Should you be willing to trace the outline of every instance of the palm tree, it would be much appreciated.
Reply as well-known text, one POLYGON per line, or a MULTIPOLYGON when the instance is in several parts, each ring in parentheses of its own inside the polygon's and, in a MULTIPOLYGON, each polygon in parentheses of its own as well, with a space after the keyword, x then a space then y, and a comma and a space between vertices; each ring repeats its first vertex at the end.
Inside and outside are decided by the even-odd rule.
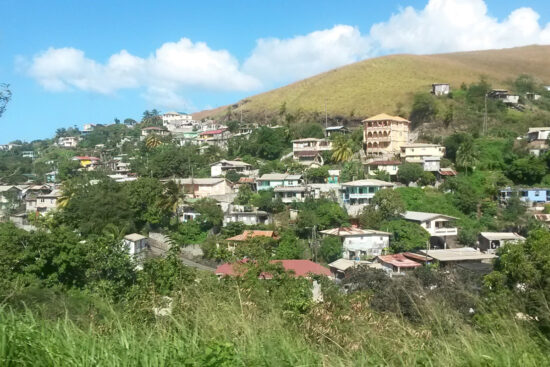
POLYGON ((103 232, 102 230, 103 235, 114 240, 121 241, 126 234, 128 230, 128 226, 127 225, 123 225, 119 227, 112 223, 108 223, 103 229, 103 232))
POLYGON ((150 149, 153 149, 161 145, 162 145, 162 141, 160 140, 158 136, 154 135, 149 135, 146 140, 146 147, 150 149))
POLYGON ((185 193, 184 192, 184 187, 181 185, 173 181, 168 181, 165 185, 165 189, 163 197, 161 204, 164 209, 169 210, 177 216, 177 210, 179 206, 183 203, 185 193))
POLYGON ((60 208, 65 208, 68 204, 70 200, 75 194, 76 188, 77 190, 77 185, 75 181, 71 180, 68 180, 63 182, 60 192, 61 195, 57 198, 57 206, 60 208))
POLYGON ((467 140, 460 145, 457 151, 456 158, 456 162, 457 166, 464 168, 467 175, 468 169, 475 166, 479 160, 479 151, 474 144, 472 140, 467 140))
POLYGON ((339 135, 333 142, 332 151, 332 159, 337 162, 343 162, 351 160, 353 153, 353 140, 349 139, 343 135, 339 135))

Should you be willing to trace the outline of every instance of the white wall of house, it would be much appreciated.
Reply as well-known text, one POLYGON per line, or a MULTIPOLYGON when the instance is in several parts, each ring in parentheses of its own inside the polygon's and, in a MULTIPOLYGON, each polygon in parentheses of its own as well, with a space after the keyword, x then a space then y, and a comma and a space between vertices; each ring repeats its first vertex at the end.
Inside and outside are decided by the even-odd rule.
POLYGON ((442 146, 434 144, 409 144, 401 147, 401 158, 405 159, 407 162, 411 162, 422 163, 424 158, 429 157, 438 157, 442 158, 445 153, 445 148, 442 146))
POLYGON ((124 245, 127 247, 129 255, 134 256, 134 255, 138 255, 145 251, 147 247, 147 238, 143 238, 143 239, 135 241, 127 240, 129 239, 124 239, 124 245))
POLYGON ((344 237, 343 244, 343 258, 348 259, 354 259, 363 256, 377 256, 382 254, 383 249, 389 246, 389 235, 374 235, 351 236, 344 237))
POLYGON ((450 228, 445 227, 449 221, 443 218, 434 219, 429 221, 421 222, 420 225, 429 232, 431 236, 457 236, 458 231, 456 227, 448 227, 450 228))

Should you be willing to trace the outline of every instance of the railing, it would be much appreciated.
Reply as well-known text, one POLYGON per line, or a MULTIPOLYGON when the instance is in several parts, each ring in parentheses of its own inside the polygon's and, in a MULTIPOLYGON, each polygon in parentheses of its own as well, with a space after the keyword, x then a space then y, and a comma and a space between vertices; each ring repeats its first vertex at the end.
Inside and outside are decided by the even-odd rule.
POLYGON ((391 136, 367 136, 366 139, 367 142, 372 141, 378 141, 387 142, 391 141, 391 136))
POLYGON ((391 130, 391 126, 373 126, 371 127, 366 127, 367 132, 368 131, 381 130, 391 130))
POLYGON ((437 235, 457 235, 457 228, 436 228, 431 230, 432 234, 437 235))

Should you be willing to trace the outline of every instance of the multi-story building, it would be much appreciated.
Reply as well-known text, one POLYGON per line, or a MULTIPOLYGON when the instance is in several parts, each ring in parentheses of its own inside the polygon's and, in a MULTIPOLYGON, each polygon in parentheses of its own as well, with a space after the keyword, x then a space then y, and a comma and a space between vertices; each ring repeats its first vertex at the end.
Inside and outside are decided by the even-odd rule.
POLYGON ((303 139, 292 140, 293 146, 293 159, 297 161, 301 164, 309 166, 314 164, 319 165, 323 165, 324 163, 322 156, 322 152, 326 151, 330 151, 332 148, 332 142, 326 139, 310 138, 303 138, 303 139))
POLYGON ((61 147, 68 148, 75 148, 80 140, 79 137, 60 137, 57 142, 57 145, 61 147))
POLYGON ((162 115, 162 121, 163 125, 168 131, 173 132, 183 132, 183 130, 187 131, 187 127, 188 128, 192 129, 192 127, 195 122, 192 116, 184 113, 172 112, 168 112, 162 115))
POLYGON ((261 177, 257 179, 257 190, 266 190, 274 188, 280 186, 299 186, 303 184, 303 180, 301 175, 284 174, 274 173, 261 175, 261 177))
POLYGON ((364 131, 363 140, 365 152, 367 156, 380 156, 393 157, 399 155, 401 150, 401 146, 407 144, 409 140, 409 129, 410 121, 398 116, 392 116, 385 114, 380 114, 364 120, 364 131))

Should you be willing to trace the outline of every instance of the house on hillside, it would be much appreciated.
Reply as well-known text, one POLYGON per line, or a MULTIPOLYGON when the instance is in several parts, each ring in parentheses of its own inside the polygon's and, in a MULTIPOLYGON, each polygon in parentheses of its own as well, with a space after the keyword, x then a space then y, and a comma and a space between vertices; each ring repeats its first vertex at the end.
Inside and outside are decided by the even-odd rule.
POLYGON ((419 253, 430 257, 442 266, 457 265, 463 266, 470 269, 478 269, 483 271, 483 269, 491 266, 490 264, 492 260, 496 258, 496 255, 481 252, 473 248, 467 247, 461 248, 428 250, 420 250, 419 253), (486 265, 482 265, 483 262, 486 265))
POLYGON ((444 157, 445 153, 445 147, 438 144, 418 143, 411 143, 409 144, 405 144, 401 146, 400 157, 406 161, 406 162, 423 164, 426 158, 430 158, 432 159, 436 157, 440 159, 444 157))
POLYGON ((363 266, 366 267, 370 267, 373 263, 369 261, 358 261, 341 258, 329 264, 328 265, 334 279, 343 279, 349 276, 349 275, 353 270, 363 266))
POLYGON ((519 96, 517 95, 511 95, 508 90, 502 89, 494 89, 487 94, 489 98, 502 101, 505 104, 511 106, 517 105, 519 102, 519 96))
POLYGON ((23 191, 21 188, 14 185, 0 185, 0 219, 4 216, 8 215, 10 211, 16 210, 20 205, 20 200, 22 199, 23 191))
POLYGON ((257 174, 258 170, 254 170, 251 165, 247 163, 240 160, 222 160, 215 163, 211 164, 211 177, 218 177, 225 176, 227 172, 231 171, 235 171, 237 173, 248 176, 257 174))
POLYGON ((140 138, 143 142, 148 136, 153 135, 157 135, 161 137, 165 137, 170 135, 169 131, 162 127, 150 126, 152 127, 147 127, 142 129, 141 132, 141 136, 140 138))
POLYGON ((377 191, 386 188, 392 188, 394 185, 388 182, 374 179, 365 179, 342 183, 342 199, 344 204, 355 205, 362 205, 369 204, 371 199, 372 199, 377 191))
POLYGON ((339 184, 340 178, 340 170, 328 170, 328 174, 327 181, 328 184, 339 184))
POLYGON ((258 208, 230 204, 228 208, 224 214, 223 225, 228 225, 229 223, 240 222, 246 225, 255 225, 264 224, 262 225, 270 224, 272 221, 271 215, 267 212, 256 209, 258 208))
POLYGON ((62 196, 61 191, 57 190, 54 190, 48 193, 43 193, 36 195, 29 195, 25 200, 26 212, 33 212, 41 215, 56 209, 57 207, 59 198, 62 196))
POLYGON ((262 190, 266 190, 274 188, 278 186, 299 186, 303 184, 303 180, 302 175, 272 173, 263 175, 257 179, 257 187, 258 191, 262 190))
POLYGON ((60 147, 65 148, 76 148, 80 139, 79 137, 59 137, 57 141, 57 145, 60 147))
POLYGON ((329 137, 330 137, 335 134, 346 134, 350 132, 349 129, 342 125, 338 126, 327 127, 325 130, 326 136, 329 137))
POLYGON ((192 131, 194 122, 192 115, 184 113, 174 112, 167 112, 161 116, 162 120, 163 127, 167 129, 168 131, 173 132, 179 132, 192 131))
POLYGON ((293 146, 293 159, 303 165, 310 166, 314 165, 321 166, 325 163, 321 153, 332 150, 332 142, 326 139, 308 138, 303 139, 292 140, 293 146))
POLYGON ((178 184, 183 186, 186 194, 191 197, 202 198, 210 197, 215 195, 217 196, 233 194, 234 192, 232 185, 229 181, 224 178, 181 178, 172 180, 178 184))
POLYGON ((230 136, 230 131, 226 128, 221 129, 209 130, 200 132, 198 140, 199 142, 204 143, 210 146, 217 146, 223 149, 227 148, 227 143, 230 136))
POLYGON ((432 83, 432 88, 431 93, 435 95, 436 96, 441 96, 448 95, 450 92, 450 85, 447 83, 434 83, 433 85, 432 83))
MULTIPOLYGON (((330 270, 319 264, 308 260, 271 260, 270 264, 280 264, 284 269, 295 277, 302 277, 309 278, 313 275, 331 276, 330 270)), ((216 269, 215 273, 218 277, 231 276, 241 276, 245 274, 247 270, 247 261, 242 260, 242 261, 235 263, 226 263, 221 265, 216 269)), ((274 275, 267 273, 263 273, 258 277, 261 279, 272 279, 274 275)))
POLYGON ((148 249, 147 237, 144 236, 137 233, 127 234, 123 239, 123 243, 127 250, 130 256, 137 258, 141 258, 148 249))
POLYGON ((268 230, 246 230, 240 234, 226 239, 227 245, 229 251, 234 252, 237 246, 250 240, 254 238, 258 238, 258 237, 270 239, 274 240, 278 240, 279 238, 274 231, 268 230))
POLYGON ((533 128, 529 128, 527 135, 528 147, 530 154, 537 156, 539 156, 549 150, 549 146, 548 146, 547 142, 550 137, 550 127, 535 127, 533 128))
POLYGON ((367 170, 368 175, 375 175, 377 171, 384 172, 388 173, 391 177, 395 177, 397 174, 402 161, 396 160, 376 160, 366 164, 367 170))
POLYGON ((92 171, 96 169, 99 165, 100 163, 100 159, 96 157, 90 156, 76 156, 71 159, 74 161, 78 161, 80 165, 81 169, 88 171, 92 171))
POLYGON ((422 264, 413 260, 408 258, 402 254, 392 254, 388 255, 383 255, 376 257, 375 261, 381 264, 386 270, 392 274, 402 274, 406 272, 414 270, 414 269, 422 266, 422 264))
POLYGON ((275 198, 280 199, 283 203, 288 204, 294 202, 304 202, 306 198, 309 194, 309 189, 305 186, 301 185, 299 186, 278 186, 274 188, 275 198))
POLYGON ((365 257, 372 257, 381 255, 384 250, 389 247, 389 239, 391 234, 387 232, 363 229, 356 227, 341 227, 321 231, 320 233, 326 236, 332 236, 339 237, 342 242, 343 250, 342 258, 350 260, 361 260, 365 257))
POLYGON ((402 214, 402 216, 405 220, 413 222, 418 224, 428 232, 432 238, 430 241, 434 246, 446 248, 449 237, 456 237, 458 233, 458 229, 453 224, 458 218, 446 215, 435 213, 408 211, 402 214))
POLYGON ((516 233, 508 232, 481 232, 478 237, 478 249, 483 252, 488 253, 494 254, 498 248, 506 244, 516 244, 525 241, 525 238, 521 236, 516 233))
POLYGON ((391 158, 399 154, 401 150, 401 146, 409 143, 409 135, 410 121, 398 116, 393 116, 385 114, 380 114, 361 121, 364 125, 363 143, 366 156, 379 156, 391 158))
POLYGON ((523 202, 534 205, 539 204, 550 202, 550 188, 538 188, 534 187, 522 188, 516 188, 506 187, 508 188, 501 189, 499 193, 499 201, 503 203, 507 201, 514 196, 519 198, 523 202))

